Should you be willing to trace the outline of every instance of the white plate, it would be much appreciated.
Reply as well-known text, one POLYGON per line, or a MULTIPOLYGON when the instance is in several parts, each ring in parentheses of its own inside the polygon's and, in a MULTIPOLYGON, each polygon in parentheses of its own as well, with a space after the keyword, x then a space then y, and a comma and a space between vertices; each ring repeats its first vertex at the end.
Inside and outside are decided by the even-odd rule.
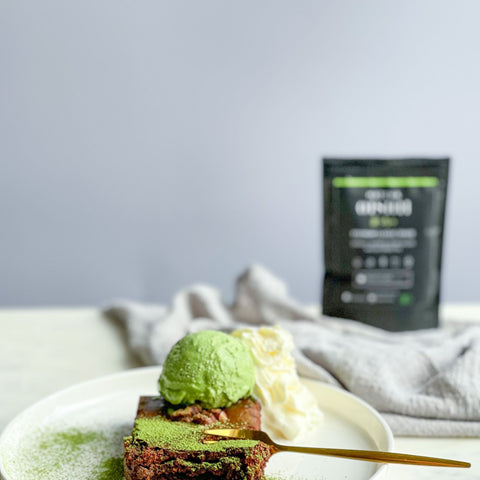
MULTIPOLYGON (((77 385, 50 396, 32 406, 19 415, 9 424, 0 437, 0 477, 4 480, 25 480, 25 472, 32 457, 24 455, 19 459, 21 449, 32 435, 40 429, 87 426, 115 431, 119 437, 116 448, 115 455, 121 453, 121 438, 131 427, 135 414, 139 395, 156 395, 160 367, 148 367, 131 370, 77 385)), ((303 380, 316 396, 326 418, 320 427, 307 438, 302 438, 297 444, 359 449, 393 450, 393 436, 387 424, 373 408, 353 395, 328 385, 308 380, 303 380)), ((301 454, 283 453, 271 457, 265 474, 286 479, 319 480, 361 480, 385 478, 387 465, 301 454)), ((90 477, 87 473, 77 472, 73 469, 68 477, 74 480, 90 477)), ((36 480, 53 480, 48 473, 44 477, 37 475, 36 480)))

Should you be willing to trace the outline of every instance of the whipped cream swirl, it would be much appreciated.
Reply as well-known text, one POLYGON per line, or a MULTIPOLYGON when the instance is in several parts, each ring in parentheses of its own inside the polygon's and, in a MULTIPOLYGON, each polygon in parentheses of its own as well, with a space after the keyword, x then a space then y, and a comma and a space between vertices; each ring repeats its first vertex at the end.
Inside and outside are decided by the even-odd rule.
POLYGON ((317 426, 321 422, 323 415, 313 394, 300 380, 292 353, 294 346, 292 336, 285 330, 280 327, 247 328, 236 330, 231 334, 242 339, 249 347, 253 356, 256 368, 256 379, 253 394, 262 403, 262 423, 264 428, 277 437, 293 440, 317 426))

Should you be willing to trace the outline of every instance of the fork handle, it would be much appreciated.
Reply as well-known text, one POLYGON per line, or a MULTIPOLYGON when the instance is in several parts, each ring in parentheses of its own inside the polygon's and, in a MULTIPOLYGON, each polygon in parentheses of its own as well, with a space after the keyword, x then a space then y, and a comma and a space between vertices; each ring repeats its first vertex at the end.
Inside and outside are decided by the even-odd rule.
POLYGON ((275 452, 285 451, 283 452, 293 452, 311 454, 368 461, 374 462, 385 463, 404 464, 430 466, 467 468, 471 467, 470 463, 466 462, 439 458, 399 453, 377 451, 359 450, 309 447, 303 447, 275 444, 273 446, 275 452))

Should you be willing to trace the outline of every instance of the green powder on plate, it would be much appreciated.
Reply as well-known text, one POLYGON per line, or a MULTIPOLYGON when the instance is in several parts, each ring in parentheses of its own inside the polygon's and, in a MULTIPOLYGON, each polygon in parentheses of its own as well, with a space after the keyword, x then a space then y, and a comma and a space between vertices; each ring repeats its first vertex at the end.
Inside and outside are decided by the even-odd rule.
POLYGON ((109 429, 100 430, 73 428, 67 428, 63 430, 45 429, 36 430, 24 438, 14 454, 5 459, 6 470, 13 480, 55 480, 59 479, 92 480, 123 480, 123 437, 125 433, 125 427, 117 427, 109 429))
POLYGON ((97 480, 123 480, 123 475, 124 471, 123 464, 123 457, 112 457, 106 459, 100 466, 100 470, 97 480))

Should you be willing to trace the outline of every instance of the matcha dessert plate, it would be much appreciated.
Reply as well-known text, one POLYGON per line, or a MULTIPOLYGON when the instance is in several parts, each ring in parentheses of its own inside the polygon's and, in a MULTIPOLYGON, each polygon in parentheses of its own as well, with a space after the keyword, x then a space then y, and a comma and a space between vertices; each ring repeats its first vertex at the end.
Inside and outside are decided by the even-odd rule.
MULTIPOLYGON (((160 367, 146 367, 123 372, 80 384, 54 394, 35 404, 13 419, 0 436, 0 480, 54 480, 58 479, 93 480, 122 480, 123 437, 130 435, 140 395, 158 395, 158 381, 161 371, 160 367)), ((309 380, 302 380, 314 394, 324 415, 323 421, 312 431, 300 438, 295 439, 296 445, 393 451, 393 435, 382 417, 370 406, 358 398, 335 387, 309 380)), ((388 466, 365 462, 324 457, 309 456, 305 454, 282 453, 271 458, 266 469, 267 478, 289 480, 364 480, 371 479, 378 480, 386 478, 388 466)))

